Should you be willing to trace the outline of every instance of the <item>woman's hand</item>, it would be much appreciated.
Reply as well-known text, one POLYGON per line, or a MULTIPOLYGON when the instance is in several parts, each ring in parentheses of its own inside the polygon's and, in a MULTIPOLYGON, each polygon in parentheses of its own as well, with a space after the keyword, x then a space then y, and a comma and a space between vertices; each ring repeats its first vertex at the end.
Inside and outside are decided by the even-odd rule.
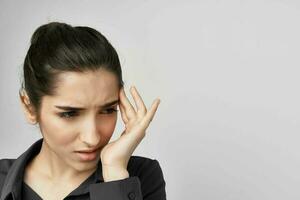
POLYGON ((135 87, 131 87, 130 90, 136 105, 136 110, 132 105, 128 99, 125 93, 124 88, 121 89, 119 94, 120 100, 119 107, 121 112, 121 116, 123 121, 125 125, 125 129, 117 140, 107 144, 102 150, 100 155, 101 159, 103 173, 103 177, 105 181, 109 181, 127 178, 129 175, 127 171, 127 165, 130 158, 132 154, 138 145, 145 136, 147 129, 155 114, 161 99, 156 99, 148 111, 141 97, 135 87))

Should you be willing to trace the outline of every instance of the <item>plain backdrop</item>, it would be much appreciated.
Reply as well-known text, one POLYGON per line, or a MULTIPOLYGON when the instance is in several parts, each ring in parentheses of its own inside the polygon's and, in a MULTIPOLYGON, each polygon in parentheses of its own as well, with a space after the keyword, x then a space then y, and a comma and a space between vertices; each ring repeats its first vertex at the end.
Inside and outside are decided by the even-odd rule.
MULTIPOLYGON (((137 87, 149 107, 156 97, 161 97, 161 103, 155 117, 147 131, 147 135, 133 154, 157 159, 162 168, 166 182, 167 197, 171 200, 194 199, 217 200, 282 200, 300 199, 300 147, 299 143, 300 117, 299 94, 300 74, 300 2, 295 0, 200 0, 196 1, 134 0, 118 0, 96 1, 78 0, 62 1, 56 0, 32 1, 0 0, 0 123, 1 127, 0 144, 0 158, 16 158, 41 136, 38 129, 28 124, 21 109, 18 95, 22 66, 33 31, 42 24, 53 21, 65 22, 74 25, 91 26, 105 35, 116 49, 120 57, 126 89, 133 85, 137 87)), ((113 138, 118 137, 124 127, 120 115, 113 138)))

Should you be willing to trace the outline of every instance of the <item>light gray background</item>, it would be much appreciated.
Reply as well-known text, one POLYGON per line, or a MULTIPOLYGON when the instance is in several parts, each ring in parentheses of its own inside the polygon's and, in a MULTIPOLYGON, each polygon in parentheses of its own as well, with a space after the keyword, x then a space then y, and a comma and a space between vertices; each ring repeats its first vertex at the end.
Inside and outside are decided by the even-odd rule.
MULTIPOLYGON (((299 80, 300 26, 300 1, 292 0, 247 0, 168 1, 157 0, 83 1, 22 1, 0 0, 0 86, 1 92, 0 115, 1 121, 0 158, 15 158, 41 136, 37 129, 27 124, 20 106, 18 96, 20 70, 33 32, 39 25, 56 20, 76 25, 87 25, 95 28, 104 34, 112 43, 118 51, 123 69, 126 89, 135 84, 149 106, 157 96, 162 100, 155 118, 147 131, 147 136, 133 154, 154 158, 159 161, 164 172, 168 199, 176 200, 189 199, 221 200, 300 199, 300 175, 299 117, 300 109, 299 80)), ((119 135, 123 127, 119 116, 115 136, 119 135)))

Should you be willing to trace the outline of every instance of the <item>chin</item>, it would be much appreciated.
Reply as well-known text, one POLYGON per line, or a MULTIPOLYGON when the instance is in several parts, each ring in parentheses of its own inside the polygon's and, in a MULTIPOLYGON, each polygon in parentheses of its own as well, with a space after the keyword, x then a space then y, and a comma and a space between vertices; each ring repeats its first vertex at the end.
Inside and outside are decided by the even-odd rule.
POLYGON ((79 161, 77 160, 75 164, 76 165, 73 165, 76 170, 80 171, 84 171, 92 169, 94 169, 97 165, 100 159, 101 158, 98 158, 92 161, 87 162, 83 162, 79 160, 79 161))

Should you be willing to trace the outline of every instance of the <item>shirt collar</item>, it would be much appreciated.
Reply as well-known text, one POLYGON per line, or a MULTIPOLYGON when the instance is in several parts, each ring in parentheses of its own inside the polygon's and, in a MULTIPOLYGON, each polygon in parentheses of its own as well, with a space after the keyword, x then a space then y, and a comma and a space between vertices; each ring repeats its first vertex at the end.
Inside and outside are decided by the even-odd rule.
MULTIPOLYGON (((12 200, 18 200, 22 198, 20 198, 24 173, 25 168, 28 161, 32 159, 33 157, 39 153, 43 142, 43 138, 41 138, 34 143, 22 154, 14 161, 8 172, 4 182, 1 196, 0 200, 6 200, 8 196, 12 196, 12 200)), ((88 192, 88 183, 96 183, 103 182, 104 180, 102 174, 102 165, 100 160, 99 159, 97 170, 88 178, 75 190, 68 195, 76 195, 88 192)))

